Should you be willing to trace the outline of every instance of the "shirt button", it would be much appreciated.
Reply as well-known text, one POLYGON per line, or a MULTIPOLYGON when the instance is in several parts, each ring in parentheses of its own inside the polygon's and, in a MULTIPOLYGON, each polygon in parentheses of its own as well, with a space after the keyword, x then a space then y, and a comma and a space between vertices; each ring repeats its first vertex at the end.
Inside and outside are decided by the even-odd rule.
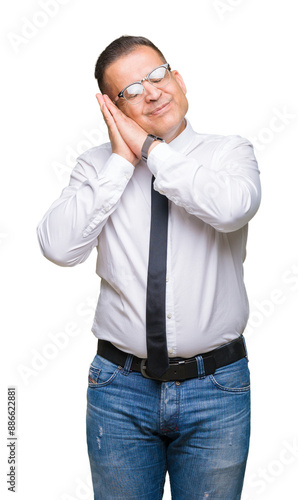
POLYGON ((172 314, 170 312, 168 315, 167 313, 167 318, 170 319, 172 318, 172 314))
POLYGON ((173 348, 169 348, 168 351, 169 354, 173 354, 173 348))
POLYGON ((126 174, 125 177, 127 180, 130 180, 130 175, 128 174, 126 174))

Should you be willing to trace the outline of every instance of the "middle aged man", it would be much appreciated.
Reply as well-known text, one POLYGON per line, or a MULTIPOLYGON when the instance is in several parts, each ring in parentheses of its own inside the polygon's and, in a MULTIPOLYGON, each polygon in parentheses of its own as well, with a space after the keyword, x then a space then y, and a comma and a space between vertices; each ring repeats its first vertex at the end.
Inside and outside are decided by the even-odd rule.
POLYGON ((259 173, 251 143, 239 136, 196 134, 185 117, 188 109, 185 84, 179 72, 172 69, 158 48, 145 38, 125 36, 113 41, 98 58, 95 74, 102 94, 96 96, 109 131, 110 143, 92 148, 81 155, 72 173, 69 185, 45 215, 38 228, 39 240, 45 256, 59 265, 72 266, 84 261, 95 246, 98 251, 97 272, 101 279, 101 289, 92 330, 98 340, 98 350, 89 369, 87 436, 95 500, 123 499, 158 500, 162 498, 166 471, 169 471, 173 500, 240 500, 249 445, 250 425, 250 394, 248 359, 242 334, 248 318, 248 304, 243 278, 248 223, 257 211, 260 201, 259 173))

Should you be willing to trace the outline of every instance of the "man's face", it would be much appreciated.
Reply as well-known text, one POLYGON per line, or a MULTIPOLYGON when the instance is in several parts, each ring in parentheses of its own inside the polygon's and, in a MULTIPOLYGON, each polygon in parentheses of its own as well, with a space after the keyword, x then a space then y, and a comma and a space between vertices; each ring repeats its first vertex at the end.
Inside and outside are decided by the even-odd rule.
MULTIPOLYGON (((123 98, 117 99, 117 105, 122 112, 132 119, 148 133, 154 134, 163 138, 169 142, 182 132, 185 127, 184 117, 188 109, 188 102, 186 98, 186 88, 182 78, 177 71, 172 71, 170 80, 168 84, 160 90, 145 80, 143 83, 145 89, 144 94, 144 98, 139 104, 132 104, 128 102, 123 98)), ((105 81, 107 85, 109 97, 114 100, 120 91, 129 84, 142 79, 155 68, 164 62, 155 50, 146 46, 140 46, 130 53, 118 59, 108 66, 105 72, 105 81)))

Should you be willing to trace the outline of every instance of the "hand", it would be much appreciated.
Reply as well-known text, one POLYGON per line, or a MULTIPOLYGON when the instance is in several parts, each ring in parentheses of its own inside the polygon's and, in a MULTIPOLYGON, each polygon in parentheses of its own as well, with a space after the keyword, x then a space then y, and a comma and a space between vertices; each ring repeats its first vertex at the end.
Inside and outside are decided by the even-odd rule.
POLYGON ((116 106, 115 106, 107 95, 103 96, 106 105, 110 112, 113 117, 117 127, 122 137, 126 143, 138 158, 141 158, 141 150, 144 142, 147 136, 147 132, 143 129, 132 119, 128 117, 116 106))
POLYGON ((112 114, 108 108, 105 101, 104 97, 100 94, 96 94, 96 97, 100 106, 101 111, 106 124, 108 128, 109 137, 111 142, 112 152, 118 154, 126 159, 135 166, 139 161, 139 159, 134 153, 124 140, 117 126, 112 114))

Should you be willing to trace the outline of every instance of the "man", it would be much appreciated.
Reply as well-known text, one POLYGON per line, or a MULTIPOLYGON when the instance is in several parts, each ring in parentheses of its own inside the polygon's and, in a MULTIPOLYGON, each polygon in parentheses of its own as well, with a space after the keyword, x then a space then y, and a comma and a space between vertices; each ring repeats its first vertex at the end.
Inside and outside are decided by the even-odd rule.
POLYGON ((146 38, 124 36, 112 42, 98 58, 95 73, 101 92, 96 97, 108 128, 110 143, 90 149, 79 157, 68 186, 40 223, 38 233, 42 251, 47 258, 62 266, 73 266, 86 260, 92 249, 98 247, 97 273, 101 278, 101 289, 92 330, 98 340, 98 350, 89 369, 87 421, 87 437, 95 500, 124 499, 157 500, 162 498, 165 476, 168 470, 173 500, 235 500, 240 499, 248 451, 250 430, 250 396, 248 360, 242 334, 248 318, 248 304, 243 279, 243 271, 248 223, 257 211, 260 201, 259 172, 251 144, 242 137, 196 134, 185 117, 188 107, 185 84, 180 74, 171 68, 161 52, 146 38))

